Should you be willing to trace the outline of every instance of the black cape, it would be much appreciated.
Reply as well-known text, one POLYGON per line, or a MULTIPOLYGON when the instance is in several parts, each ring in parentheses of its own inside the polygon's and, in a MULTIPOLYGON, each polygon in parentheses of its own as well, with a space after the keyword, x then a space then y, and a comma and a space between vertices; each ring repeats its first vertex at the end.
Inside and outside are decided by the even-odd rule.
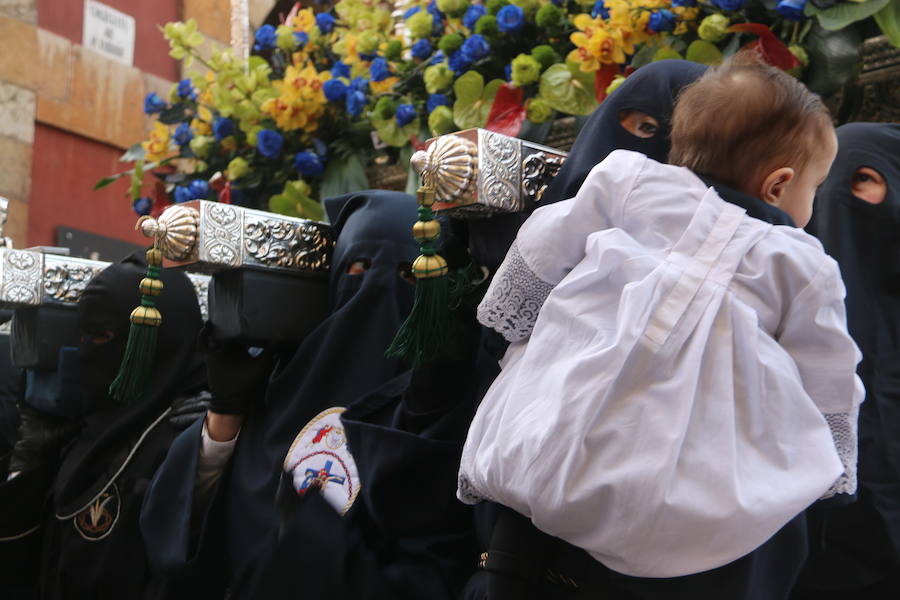
POLYGON ((352 588, 354 597, 450 597, 457 576, 451 556, 469 532, 457 533, 454 489, 460 444, 445 441, 448 420, 436 418, 418 432, 408 427, 409 411, 397 402, 410 377, 402 364, 383 355, 412 305, 414 286, 402 277, 419 251, 409 232, 416 219, 416 201, 406 194, 369 190, 326 201, 326 209, 338 235, 332 262, 330 314, 275 371, 265 398, 245 419, 233 454, 208 506, 189 514, 201 441, 199 422, 179 437, 152 484, 140 518, 149 553, 157 567, 180 578, 186 588, 200 581, 192 598, 221 598, 226 587, 233 598, 296 596, 300 590, 311 597, 323 596, 342 597, 352 588), (342 419, 363 488, 343 518, 314 492, 300 499, 282 482, 283 462, 299 431, 321 411, 336 406, 348 407, 342 419), (369 265, 363 275, 349 275, 346 269, 357 260, 369 265), (419 503, 407 500, 415 494, 425 499, 419 503))
POLYGON ((880 582, 893 587, 877 591, 886 598, 900 595, 900 124, 850 123, 837 129, 839 150, 828 177, 817 193, 813 218, 807 229, 821 240, 825 249, 839 264, 847 292, 846 301, 848 328, 864 357, 857 370, 866 388, 866 398, 860 408, 859 430, 858 501, 848 507, 818 507, 810 513, 813 542, 811 562, 802 582, 804 588, 823 590, 853 590, 880 582), (883 175, 888 189, 884 202, 874 206, 853 195, 851 187, 856 169, 868 167, 883 175), (891 583, 883 582, 890 575, 891 583))
MULTIPOLYGON (((153 380, 143 399, 125 404, 114 403, 105 393, 120 364, 128 331, 128 314, 141 301, 138 285, 147 267, 141 255, 137 254, 104 270, 88 284, 79 304, 79 329, 88 334, 107 328, 115 334, 108 344, 93 344, 87 335, 80 348, 80 373, 83 392, 94 397, 89 404, 93 409, 82 417, 83 426, 64 453, 54 474, 42 524, 41 591, 42 598, 156 598, 164 596, 164 582, 150 573, 138 530, 138 514, 147 485, 175 436, 176 427, 168 418, 173 399, 185 389, 204 385, 195 350, 195 341, 202 321, 193 286, 184 274, 166 270, 161 277, 166 288, 156 303, 163 315, 154 362, 153 380)), ((51 473, 24 473, 6 485, 20 488, 51 473)), ((19 498, 20 503, 42 505, 42 495, 27 499, 19 498)), ((30 493, 46 494, 46 490, 29 486, 30 493)))

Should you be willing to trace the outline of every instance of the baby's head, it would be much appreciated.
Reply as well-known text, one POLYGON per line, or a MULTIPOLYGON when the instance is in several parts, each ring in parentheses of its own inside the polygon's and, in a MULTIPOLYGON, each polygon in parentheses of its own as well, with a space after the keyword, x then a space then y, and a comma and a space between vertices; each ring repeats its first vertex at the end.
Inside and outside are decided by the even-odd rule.
POLYGON ((816 188, 825 180, 837 150, 837 143, 830 115, 821 100, 801 83, 783 71, 763 63, 754 53, 742 53, 732 59, 709 70, 680 94, 672 118, 670 163, 686 167, 699 174, 758 198, 783 210, 802 228, 809 222, 816 188))

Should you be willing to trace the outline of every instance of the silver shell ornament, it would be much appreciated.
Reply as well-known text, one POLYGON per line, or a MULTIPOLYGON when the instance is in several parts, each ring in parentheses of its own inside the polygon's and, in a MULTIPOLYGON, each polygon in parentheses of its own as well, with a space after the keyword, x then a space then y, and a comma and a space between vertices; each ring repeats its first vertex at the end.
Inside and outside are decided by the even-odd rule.
POLYGON ((411 166, 423 177, 423 182, 433 186, 437 201, 451 203, 458 202, 469 190, 477 174, 477 148, 476 144, 464 138, 452 134, 436 138, 426 149, 415 152, 411 159, 411 166))
POLYGON ((157 219, 148 216, 140 217, 136 227, 145 236, 156 240, 156 246, 167 259, 178 262, 187 260, 196 253, 199 230, 200 216, 197 210, 189 206, 174 205, 165 209, 157 219))

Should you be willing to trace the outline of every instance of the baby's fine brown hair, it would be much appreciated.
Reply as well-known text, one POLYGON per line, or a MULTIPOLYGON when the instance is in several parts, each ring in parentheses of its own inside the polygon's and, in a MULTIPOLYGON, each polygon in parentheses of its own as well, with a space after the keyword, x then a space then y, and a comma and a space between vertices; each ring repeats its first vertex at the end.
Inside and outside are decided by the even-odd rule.
POLYGON ((742 52, 720 65, 711 68, 695 82, 684 89, 679 96, 673 114, 669 162, 689 169, 723 184, 755 196, 759 190, 753 189, 765 174, 777 168, 787 166, 799 171, 825 142, 829 131, 834 131, 830 115, 820 98, 787 73, 765 63, 753 52, 742 52))

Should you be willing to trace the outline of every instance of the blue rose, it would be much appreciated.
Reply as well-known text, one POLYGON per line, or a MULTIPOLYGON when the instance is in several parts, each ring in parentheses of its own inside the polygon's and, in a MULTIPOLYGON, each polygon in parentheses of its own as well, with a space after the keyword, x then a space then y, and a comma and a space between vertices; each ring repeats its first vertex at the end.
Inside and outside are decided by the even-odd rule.
POLYGON ((299 47, 302 48, 309 42, 309 35, 305 32, 294 32, 293 36, 299 47))
POLYGON ((463 25, 470 30, 474 30, 476 23, 480 17, 486 15, 486 10, 484 6, 479 4, 472 4, 466 11, 463 17, 463 25))
POLYGON ((429 65, 433 65, 438 64, 444 61, 446 57, 442 51, 438 50, 432 58, 429 65))
POLYGON ((465 56, 461 50, 457 50, 452 54, 448 60, 448 66, 455 74, 461 74, 467 70, 471 66, 471 61, 465 56))
POLYGON ((390 69, 387 61, 383 58, 380 57, 371 62, 370 69, 370 73, 372 81, 379 82, 385 80, 390 76, 390 69))
POLYGON ((432 2, 428 5, 427 10, 433 17, 433 35, 438 35, 442 33, 444 28, 443 21, 444 23, 445 16, 438 8, 435 2, 432 2))
POLYGON ((323 88, 324 93, 327 99, 332 102, 338 102, 344 100, 347 93, 348 88, 340 79, 330 79, 324 83, 323 88))
POLYGON ((215 139, 219 141, 233 134, 234 130, 234 123, 231 119, 223 117, 217 117, 214 121, 212 127, 215 139))
POLYGON ((350 66, 346 64, 341 61, 337 61, 331 69, 331 73, 333 77, 341 77, 350 78, 350 66))
POLYGON ((320 158, 324 162, 326 159, 328 154, 327 145, 321 139, 317 138, 312 138, 312 142, 315 152, 320 158))
POLYGON ((154 92, 151 92, 146 95, 144 102, 144 112, 147 114, 159 113, 167 108, 166 102, 154 92))
POLYGON ((173 138, 179 146, 184 146, 190 143, 190 142, 193 137, 193 132, 188 123, 182 123, 176 128, 173 138))
POLYGON ((333 30, 335 22, 334 16, 329 13, 319 13, 316 17, 316 23, 319 29, 323 33, 329 33, 333 30))
POLYGON ((413 105, 408 103, 406 104, 401 104, 396 108, 395 118, 398 126, 402 127, 409 124, 417 117, 417 113, 413 105))
POLYGON ((652 13, 649 19, 648 28, 652 31, 657 32, 672 31, 675 27, 675 16, 670 10, 662 9, 652 13))
POLYGON ((193 87, 191 80, 188 78, 179 81, 177 88, 177 94, 180 98, 196 100, 197 94, 193 87))
POLYGON ((141 197, 136 200, 133 205, 133 209, 135 213, 139 216, 145 216, 150 214, 153 204, 153 200, 148 197, 141 197))
POLYGON ((693 7, 697 5, 697 0, 672 0, 672 7, 693 7))
POLYGON ((405 20, 409 18, 413 15, 417 13, 421 10, 419 6, 414 6, 406 11, 403 16, 404 21, 405 20))
POLYGON ((429 115, 433 110, 439 106, 448 106, 449 104, 448 98, 443 94, 434 93, 430 95, 427 101, 426 107, 429 115))
POLYGON ((508 82, 512 80, 512 67, 511 63, 509 63, 505 66, 504 71, 505 78, 508 82))
POLYGON ((471 62, 474 62, 488 55, 490 48, 489 43, 480 34, 475 34, 466 39, 459 51, 471 62))
POLYGON ((798 22, 804 19, 804 8, 808 0, 779 0, 776 5, 776 10, 788 20, 798 22))
POLYGON ((318 177, 324 172, 324 166, 320 158, 316 153, 308 151, 304 151, 296 154, 293 164, 294 168, 302 175, 308 177, 318 177))
POLYGON ((207 199, 210 192, 210 187, 207 181, 201 179, 197 179, 190 182, 189 189, 192 199, 207 199))
POLYGON ((513 5, 506 5, 497 13, 496 18, 498 28, 505 33, 515 33, 519 31, 524 24, 525 18, 524 11, 520 7, 513 5))
POLYGON ((283 136, 274 130, 263 129, 257 133, 257 150, 264 156, 271 159, 277 158, 280 154, 283 143, 283 136))
POLYGON ((277 40, 276 30, 274 26, 267 24, 259 28, 255 33, 255 39, 256 43, 254 46, 254 51, 269 50, 275 48, 277 40))
POLYGON ((366 104, 366 95, 361 91, 351 89, 346 96, 346 107, 349 114, 354 117, 359 116, 362 112, 366 104))
POLYGON ((374 60, 377 56, 377 52, 373 52, 368 54, 360 53, 359 55, 362 60, 366 61, 370 61, 374 60))
POLYGON ((412 57, 423 60, 430 56, 433 48, 428 39, 422 38, 413 45, 411 49, 412 57))
POLYGON ((594 5, 592 10, 591 15, 594 18, 600 17, 605 20, 609 19, 609 12, 605 5, 604 0, 597 0, 594 5))
POLYGON ((718 7, 724 10, 731 11, 736 11, 742 9, 746 1, 747 0, 712 0, 712 3, 718 7))
POLYGON ((350 87, 352 90, 361 92, 365 94, 368 90, 369 82, 368 78, 362 77, 357 77, 352 79, 350 83, 350 87))
POLYGON ((174 194, 174 201, 177 203, 181 203, 189 201, 193 199, 189 186, 185 186, 179 185, 175 187, 174 194))

